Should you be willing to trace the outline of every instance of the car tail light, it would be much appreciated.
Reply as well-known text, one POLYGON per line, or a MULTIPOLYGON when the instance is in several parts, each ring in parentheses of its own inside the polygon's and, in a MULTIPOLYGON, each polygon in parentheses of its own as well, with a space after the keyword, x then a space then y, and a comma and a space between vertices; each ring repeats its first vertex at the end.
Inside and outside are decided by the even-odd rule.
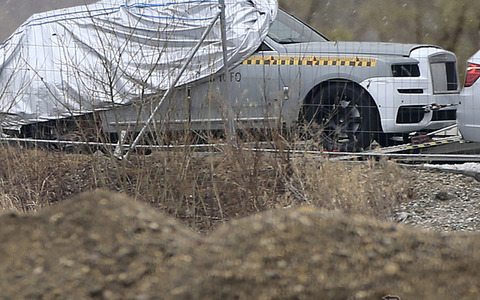
POLYGON ((465 87, 471 87, 480 77, 480 66, 479 64, 469 63, 467 67, 467 71, 465 83, 465 87))

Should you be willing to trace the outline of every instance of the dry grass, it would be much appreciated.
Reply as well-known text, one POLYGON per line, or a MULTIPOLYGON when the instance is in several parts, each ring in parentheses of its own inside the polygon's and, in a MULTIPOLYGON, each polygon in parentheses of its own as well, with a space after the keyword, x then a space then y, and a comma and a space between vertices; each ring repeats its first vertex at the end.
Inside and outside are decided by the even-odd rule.
POLYGON ((293 161, 294 172, 288 185, 290 194, 297 197, 291 197, 287 195, 287 199, 300 199, 310 205, 331 210, 338 210, 350 213, 355 213, 385 218, 389 216, 392 206, 407 199, 409 194, 409 180, 406 172, 392 162, 385 161, 379 164, 373 161, 364 163, 316 162, 310 159, 293 161))
POLYGON ((194 152, 190 150, 155 152, 151 155, 135 155, 128 161, 121 161, 111 157, 85 154, 70 154, 3 145, 0 149, 0 208, 13 209, 24 212, 35 211, 85 191, 98 188, 125 193, 139 201, 143 201, 182 220, 186 224, 198 230, 207 230, 219 222, 274 208, 296 205, 311 205, 331 210, 340 210, 351 213, 358 213, 386 218, 392 205, 406 198, 408 191, 408 177, 402 169, 390 162, 337 163, 305 157, 294 159, 285 154, 269 154, 227 146, 222 153, 211 154, 194 152))

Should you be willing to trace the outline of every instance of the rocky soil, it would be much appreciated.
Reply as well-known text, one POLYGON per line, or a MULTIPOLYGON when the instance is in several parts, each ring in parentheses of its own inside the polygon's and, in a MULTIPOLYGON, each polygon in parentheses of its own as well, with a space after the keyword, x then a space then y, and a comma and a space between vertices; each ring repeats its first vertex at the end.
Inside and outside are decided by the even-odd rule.
POLYGON ((475 173, 468 170, 476 170, 471 166, 466 166, 465 171, 460 171, 459 168, 449 170, 442 166, 432 166, 435 168, 425 169, 411 168, 410 170, 415 178, 412 182, 412 191, 414 191, 411 201, 403 203, 396 208, 391 220, 398 222, 421 228, 438 231, 478 231, 480 228, 480 183, 473 176, 475 173))
POLYGON ((294 299, 479 299, 480 237, 477 218, 480 199, 480 182, 463 175, 414 169, 411 200, 397 208, 392 216, 392 222, 380 222, 372 218, 348 215, 305 207, 276 210, 232 221, 202 236, 192 231, 171 218, 127 197, 107 192, 94 192, 81 195, 32 215, 0 214, 0 299, 294 299))

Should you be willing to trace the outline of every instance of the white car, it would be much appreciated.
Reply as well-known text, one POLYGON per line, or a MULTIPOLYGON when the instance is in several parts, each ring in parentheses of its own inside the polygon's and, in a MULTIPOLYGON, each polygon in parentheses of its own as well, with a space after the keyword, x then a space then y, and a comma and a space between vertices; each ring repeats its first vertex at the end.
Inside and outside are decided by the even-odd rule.
POLYGON ((473 142, 480 142, 480 64, 480 50, 467 61, 467 69, 465 83, 463 91, 461 93, 461 103, 458 108, 457 115, 459 129, 465 140, 473 142))

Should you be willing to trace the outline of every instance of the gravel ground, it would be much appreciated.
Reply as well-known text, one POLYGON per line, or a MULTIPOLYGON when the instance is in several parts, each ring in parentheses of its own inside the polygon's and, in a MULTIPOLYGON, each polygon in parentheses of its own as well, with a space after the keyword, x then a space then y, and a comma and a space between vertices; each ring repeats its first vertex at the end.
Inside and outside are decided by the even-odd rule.
POLYGON ((410 168, 415 178, 412 185, 413 193, 412 201, 402 204, 394 210, 394 221, 417 227, 438 231, 476 231, 480 229, 480 183, 472 176, 480 169, 480 164, 466 164, 464 165, 426 165, 422 168, 410 168))

